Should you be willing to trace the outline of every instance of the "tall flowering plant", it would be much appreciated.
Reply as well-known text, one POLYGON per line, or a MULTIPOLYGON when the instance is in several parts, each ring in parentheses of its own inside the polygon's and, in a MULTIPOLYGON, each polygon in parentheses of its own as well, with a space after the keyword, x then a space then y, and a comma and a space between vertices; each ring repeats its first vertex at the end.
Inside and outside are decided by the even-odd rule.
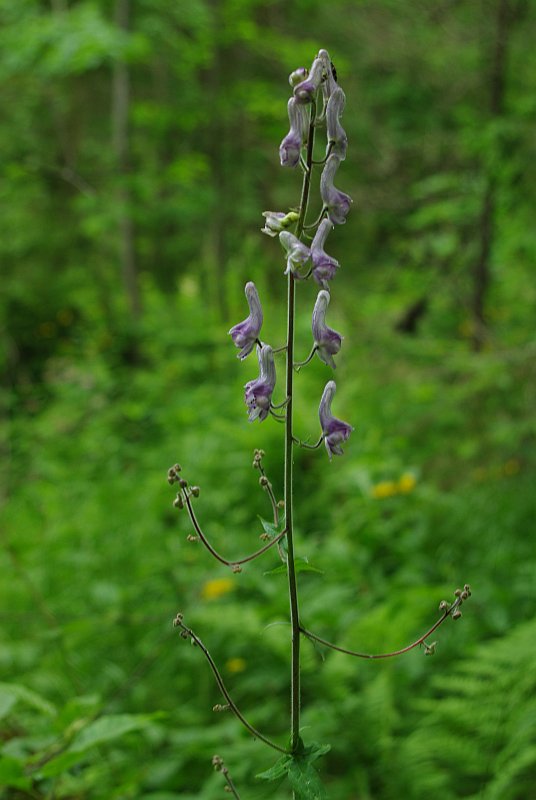
MULTIPOLYGON (((334 416, 332 406, 336 391, 335 381, 329 376, 319 401, 320 436, 315 444, 304 443, 294 434, 293 423, 295 374, 316 356, 331 370, 336 369, 335 359, 341 348, 343 337, 325 322, 331 298, 331 282, 336 278, 340 264, 326 249, 326 243, 336 227, 345 223, 352 204, 350 196, 336 186, 339 169, 346 157, 347 137, 341 122, 346 100, 328 52, 321 49, 308 70, 300 66, 289 77, 292 93, 287 105, 290 128, 280 145, 279 151, 281 166, 302 171, 301 199, 297 210, 264 212, 263 234, 280 239, 287 283, 287 337, 284 345, 275 349, 261 339, 263 312, 256 286, 250 280, 244 288, 250 315, 230 329, 229 333, 242 361, 256 351, 260 374, 245 384, 244 400, 250 422, 263 422, 271 417, 284 423, 284 497, 278 501, 263 465, 263 451, 255 450, 253 465, 260 473, 259 483, 268 495, 273 513, 273 523, 264 523, 263 547, 244 557, 233 560, 226 558, 215 549, 198 521, 193 502, 199 495, 199 487, 190 485, 178 464, 168 469, 169 484, 179 484, 174 507, 187 510, 194 532, 189 538, 201 541, 213 557, 237 574, 243 566, 276 546, 285 565, 288 582, 291 635, 290 670, 290 737, 287 744, 279 743, 252 726, 232 698, 208 649, 179 613, 173 622, 182 637, 196 644, 205 657, 226 703, 214 707, 231 711, 254 737, 280 754, 276 764, 258 777, 269 781, 287 778, 292 795, 299 800, 313 800, 327 796, 313 762, 330 750, 329 745, 306 744, 300 734, 301 691, 300 686, 300 645, 303 637, 321 645, 357 658, 382 659, 401 655, 421 646, 426 656, 434 653, 436 643, 426 641, 447 618, 458 619, 462 614, 460 607, 471 594, 469 585, 456 590, 453 602, 441 601, 439 608, 441 615, 424 634, 400 650, 374 654, 349 650, 327 640, 305 627, 300 616, 294 535, 293 490, 293 452, 296 447, 316 449, 324 444, 329 458, 340 456, 353 430, 353 425, 334 416), (320 286, 311 317, 312 347, 305 361, 296 361, 294 351, 295 303, 297 285, 311 278, 320 286), (320 210, 313 222, 307 220, 312 178, 314 168, 320 169, 320 210), (276 354, 284 356, 284 401, 276 406, 272 399, 277 377, 276 354), (315 135, 322 127, 326 132, 325 149, 320 158, 315 158, 315 135)), ((238 799, 239 793, 223 760, 214 755, 213 766, 223 775, 227 791, 238 799)))

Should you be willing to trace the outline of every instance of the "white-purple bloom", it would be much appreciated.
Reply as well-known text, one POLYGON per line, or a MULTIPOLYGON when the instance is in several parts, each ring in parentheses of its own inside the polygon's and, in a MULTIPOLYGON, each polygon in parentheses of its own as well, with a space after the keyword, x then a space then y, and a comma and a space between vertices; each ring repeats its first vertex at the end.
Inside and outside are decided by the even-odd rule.
POLYGON ((291 226, 293 224, 299 219, 299 213, 291 211, 287 213, 279 212, 266 211, 262 214, 265 218, 265 225, 260 231, 270 236, 274 237, 280 232, 291 226))
POLYGON ((302 242, 293 234, 287 231, 282 231, 279 235, 279 239, 287 255, 287 267, 284 274, 292 273, 296 278, 300 279, 298 269, 304 265, 311 256, 310 248, 302 242))
POLYGON ((290 125, 289 132, 282 141, 279 149, 280 157, 280 162, 282 166, 295 167, 299 162, 301 150, 307 139, 309 121, 306 106, 298 104, 295 98, 291 97, 288 102, 288 113, 290 125))
POLYGON ((318 355, 322 362, 334 369, 337 367, 332 356, 339 352, 343 337, 337 332, 326 325, 325 320, 326 311, 330 301, 330 293, 322 289, 318 294, 313 311, 312 318, 312 332, 318 355))
POLYGON ((307 78, 295 86, 294 93, 297 103, 306 104, 313 100, 320 85, 325 72, 324 58, 317 56, 314 60, 307 78))
POLYGON ((322 173, 320 183, 320 192, 324 205, 327 207, 330 220, 335 224, 344 224, 352 202, 350 196, 335 188, 333 182, 335 174, 341 162, 341 157, 333 152, 327 160, 322 173))
POLYGON ((258 293, 253 282, 248 282, 245 287, 245 293, 249 308, 249 316, 243 321, 232 327, 228 332, 232 337, 235 346, 241 349, 237 356, 240 359, 244 359, 252 350, 254 345, 258 338, 263 322, 263 313, 258 293))
POLYGON ((271 400, 276 381, 276 374, 272 347, 263 343, 261 346, 257 345, 257 353, 259 365, 259 376, 256 380, 250 381, 245 385, 245 402, 248 408, 248 416, 250 423, 258 418, 261 422, 268 416, 271 405, 271 400))
POLYGON ((325 241, 329 232, 333 227, 329 219, 324 218, 320 224, 311 245, 310 251, 313 265, 312 270, 313 279, 321 286, 327 289, 327 282, 333 278, 339 266, 338 261, 327 254, 324 249, 325 241))
POLYGON ((336 390, 336 385, 334 381, 329 381, 326 385, 320 402, 319 411, 319 417, 325 444, 328 454, 331 460, 332 455, 343 455, 341 444, 347 440, 354 429, 351 425, 334 417, 331 412, 331 403, 336 390))
POLYGON ((346 158, 347 144, 347 136, 345 131, 340 123, 340 116, 342 115, 345 105, 345 95, 342 89, 337 86, 331 94, 327 103, 326 116, 328 146, 328 150, 331 145, 331 152, 337 155, 342 160, 346 158))

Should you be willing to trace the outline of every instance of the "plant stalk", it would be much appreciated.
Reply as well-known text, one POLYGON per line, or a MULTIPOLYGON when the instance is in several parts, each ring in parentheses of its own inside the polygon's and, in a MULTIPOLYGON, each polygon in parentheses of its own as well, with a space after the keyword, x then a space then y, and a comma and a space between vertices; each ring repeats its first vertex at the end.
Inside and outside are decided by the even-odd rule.
MULTIPOLYGON (((286 412, 285 435, 284 499, 285 505, 288 556, 287 557, 287 569, 290 605, 290 617, 292 632, 291 672, 291 751, 294 752, 298 749, 300 738, 300 627, 297 583, 294 556, 293 526, 293 397, 294 345, 295 299, 295 280, 293 274, 289 272, 288 285, 286 371, 286 395, 288 399, 286 412)), ((299 217, 296 230, 296 235, 299 239, 303 232, 309 196, 313 156, 316 105, 313 101, 311 110, 306 167, 304 173, 299 217)))

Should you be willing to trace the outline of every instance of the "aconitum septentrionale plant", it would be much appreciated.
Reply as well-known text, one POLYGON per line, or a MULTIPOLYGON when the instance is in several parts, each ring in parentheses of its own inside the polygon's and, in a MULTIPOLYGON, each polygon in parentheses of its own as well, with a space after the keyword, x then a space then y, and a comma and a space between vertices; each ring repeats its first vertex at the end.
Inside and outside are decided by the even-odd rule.
MULTIPOLYGON (((213 557, 237 574, 244 564, 252 561, 276 546, 285 567, 288 581, 291 635, 290 660, 290 738, 281 743, 253 727, 233 700, 209 651, 197 634, 186 624, 182 612, 176 616, 174 623, 183 638, 195 644, 206 659, 225 702, 215 708, 231 711, 252 736, 280 754, 277 763, 258 777, 267 781, 288 780, 289 790, 297 800, 314 800, 327 795, 313 763, 331 747, 303 741, 300 730, 300 646, 302 637, 352 657, 367 659, 382 659, 401 655, 421 646, 426 655, 433 654, 436 643, 427 641, 431 635, 447 618, 458 619, 461 615, 460 605, 471 595, 469 586, 456 590, 453 602, 440 601, 440 616, 425 633, 400 650, 380 653, 355 652, 330 642, 305 627, 300 616, 294 534, 293 491, 293 450, 298 447, 317 449, 324 443, 328 457, 341 456, 354 428, 351 424, 336 417, 332 411, 337 386, 329 373, 318 405, 320 435, 316 444, 309 444, 296 437, 293 426, 295 376, 316 354, 330 372, 334 367, 344 337, 326 324, 326 316, 331 299, 331 286, 341 268, 337 260, 326 252, 326 245, 331 249, 335 226, 345 224, 352 205, 351 197, 339 188, 339 169, 346 157, 347 138, 341 119, 346 100, 327 50, 320 50, 309 70, 299 66, 289 77, 292 94, 287 106, 290 129, 278 148, 282 167, 301 169, 302 189, 298 209, 264 212, 263 234, 279 239, 282 249, 282 279, 287 281, 287 338, 283 345, 275 348, 261 339, 263 312, 257 289, 251 280, 244 286, 250 314, 228 331, 238 350, 238 359, 245 360, 256 351, 259 374, 246 382, 244 399, 250 423, 270 423, 271 417, 284 424, 284 498, 278 499, 265 472, 262 450, 255 450, 253 465, 260 473, 259 482, 269 499, 273 516, 273 523, 264 523, 263 546, 245 557, 229 560, 215 549, 203 530, 194 510, 194 501, 199 495, 199 487, 190 485, 178 464, 168 471, 169 484, 179 484, 174 507, 187 510, 194 533, 188 539, 200 541, 213 557), (300 283, 312 278, 320 287, 312 313, 312 350, 304 361, 295 361, 294 340, 296 290, 300 283), (311 200, 311 177, 315 168, 321 169, 319 210, 313 223, 308 221, 307 213, 311 200), (284 401, 275 406, 272 399, 277 377, 276 356, 285 361, 278 385, 284 384, 284 401), (325 151, 315 159, 315 135, 323 128, 326 132, 325 151)), ((221 756, 213 756, 213 766, 224 777, 227 791, 238 799, 239 793, 221 756)))

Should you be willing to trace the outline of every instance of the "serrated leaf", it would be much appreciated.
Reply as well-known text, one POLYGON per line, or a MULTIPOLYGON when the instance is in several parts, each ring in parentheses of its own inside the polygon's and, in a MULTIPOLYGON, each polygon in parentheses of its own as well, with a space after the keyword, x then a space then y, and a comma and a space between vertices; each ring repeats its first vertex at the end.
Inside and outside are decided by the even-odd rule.
MULTIPOLYGON (((307 557, 299 557, 294 560, 296 574, 297 573, 302 572, 314 572, 320 574, 324 574, 323 571, 310 564, 307 557)), ((282 564, 271 570, 264 572, 264 575, 287 574, 287 565, 282 564)))
POLYGON ((296 795, 297 800, 324 800, 327 796, 326 791, 316 770, 307 758, 298 757, 293 759, 288 772, 289 782, 296 795))
POLYGON ((256 777, 263 780, 272 781, 278 780, 288 774, 288 772, 292 758, 290 755, 284 755, 269 769, 256 775, 256 777))
POLYGON ((47 700, 35 692, 21 685, 2 682, 0 685, 0 706, 10 708, 18 701, 23 702, 41 712, 50 716, 55 716, 57 712, 55 707, 47 700), (9 704, 9 698, 13 698, 13 702, 9 704))

